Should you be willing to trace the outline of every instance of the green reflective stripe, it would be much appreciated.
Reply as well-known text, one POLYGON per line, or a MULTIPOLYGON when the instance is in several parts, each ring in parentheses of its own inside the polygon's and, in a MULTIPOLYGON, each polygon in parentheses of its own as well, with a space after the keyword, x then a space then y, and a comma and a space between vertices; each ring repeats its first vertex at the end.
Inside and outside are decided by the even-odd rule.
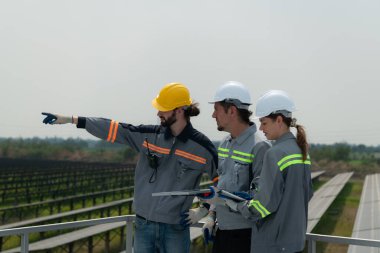
POLYGON ((279 167, 280 165, 281 167, 281 164, 287 160, 294 158, 297 158, 302 157, 302 154, 292 154, 294 155, 289 155, 283 158, 277 163, 279 167))
MULTIPOLYGON (((286 156, 283 158, 277 163, 278 165, 279 166, 287 160, 289 160, 295 158, 301 158, 303 157, 302 154, 292 154, 294 155, 290 155, 286 156)), ((307 156, 307 160, 310 160, 310 156, 308 154, 307 156)))
POLYGON ((249 163, 252 163, 253 161, 253 159, 242 158, 237 156, 231 156, 231 158, 237 160, 249 163))
POLYGON ((225 148, 218 147, 218 151, 221 151, 219 152, 218 153, 218 157, 228 158, 227 157, 229 156, 228 152, 229 154, 229 149, 225 149, 225 148))
POLYGON ((259 212, 262 217, 265 217, 264 213, 258 208, 255 202, 251 201, 250 200, 249 207, 253 207, 254 208, 259 212))
POLYGON ((224 152, 229 152, 229 149, 218 147, 218 150, 224 152))
POLYGON ((290 161, 286 163, 281 166, 280 165, 280 169, 279 167, 280 171, 282 171, 289 166, 295 164, 306 164, 310 165, 311 163, 311 161, 309 160, 304 160, 306 161, 300 160, 293 160, 291 161, 290 161))
POLYGON ((238 154, 242 156, 247 156, 245 157, 253 158, 254 156, 254 155, 250 153, 240 152, 242 151, 233 150, 233 153, 238 154))
POLYGON ((257 200, 251 200, 249 203, 249 207, 253 207, 261 214, 262 218, 263 218, 269 215, 271 213, 257 200))

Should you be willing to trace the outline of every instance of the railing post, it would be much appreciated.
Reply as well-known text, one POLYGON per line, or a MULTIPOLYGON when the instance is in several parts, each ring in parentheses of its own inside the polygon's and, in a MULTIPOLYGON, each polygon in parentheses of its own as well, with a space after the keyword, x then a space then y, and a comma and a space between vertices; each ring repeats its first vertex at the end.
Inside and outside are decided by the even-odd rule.
POLYGON ((126 253, 132 253, 133 243, 133 221, 131 219, 127 219, 126 226, 126 253))
POLYGON ((21 253, 28 253, 29 251, 29 234, 26 232, 21 234, 21 253))
POLYGON ((308 242, 308 253, 316 253, 316 241, 312 239, 309 239, 308 242))

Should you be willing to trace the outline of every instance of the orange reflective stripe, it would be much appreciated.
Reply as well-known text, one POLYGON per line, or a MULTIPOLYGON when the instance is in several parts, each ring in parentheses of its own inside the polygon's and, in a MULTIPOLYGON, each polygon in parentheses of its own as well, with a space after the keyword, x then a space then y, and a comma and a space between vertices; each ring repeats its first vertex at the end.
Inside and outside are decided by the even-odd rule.
POLYGON ((113 128, 113 126, 115 122, 116 121, 112 120, 110 126, 108 135, 107 139, 108 143, 111 139, 113 128))
POLYGON ((143 144, 144 147, 149 148, 149 149, 162 154, 168 154, 170 153, 170 149, 164 148, 154 145, 150 143, 148 143, 148 146, 146 141, 144 141, 143 144))
POLYGON ((118 124, 120 123, 116 122, 115 121, 113 135, 112 139, 112 143, 114 143, 116 139, 118 128, 118 124))
POLYGON ((215 182, 219 181, 219 177, 215 177, 212 181, 213 183, 217 183, 215 182))
POLYGON ((206 159, 184 151, 177 149, 175 152, 175 154, 186 158, 197 162, 202 164, 206 164, 206 159))

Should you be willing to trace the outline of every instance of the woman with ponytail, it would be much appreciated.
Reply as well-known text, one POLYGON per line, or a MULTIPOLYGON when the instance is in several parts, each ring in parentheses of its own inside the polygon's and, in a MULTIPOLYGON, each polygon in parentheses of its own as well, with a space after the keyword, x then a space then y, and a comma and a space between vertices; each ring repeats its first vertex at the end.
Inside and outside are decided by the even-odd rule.
POLYGON ((278 252, 287 253, 302 252, 305 242, 308 217, 308 203, 312 196, 312 188, 310 167, 311 163, 308 153, 308 145, 304 128, 296 123, 296 119, 291 115, 295 110, 294 102, 285 91, 271 90, 259 98, 256 108, 256 115, 260 120, 261 124, 260 129, 269 140, 273 141, 273 146, 266 151, 263 162, 258 189, 252 200, 238 203, 231 200, 222 201, 218 194, 207 202, 214 204, 223 204, 240 213, 249 220, 253 221, 251 248, 251 252, 277 253, 278 252), (295 127, 296 137, 290 130, 295 127))

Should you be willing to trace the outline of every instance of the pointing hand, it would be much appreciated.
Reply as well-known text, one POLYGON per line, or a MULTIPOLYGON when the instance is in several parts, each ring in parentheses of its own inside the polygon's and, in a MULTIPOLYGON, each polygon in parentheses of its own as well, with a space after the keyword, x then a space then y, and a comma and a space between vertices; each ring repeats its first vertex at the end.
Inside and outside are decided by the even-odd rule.
POLYGON ((63 124, 72 123, 72 117, 70 116, 65 116, 57 114, 48 113, 44 112, 41 114, 46 116, 43 121, 43 123, 48 124, 63 124))

